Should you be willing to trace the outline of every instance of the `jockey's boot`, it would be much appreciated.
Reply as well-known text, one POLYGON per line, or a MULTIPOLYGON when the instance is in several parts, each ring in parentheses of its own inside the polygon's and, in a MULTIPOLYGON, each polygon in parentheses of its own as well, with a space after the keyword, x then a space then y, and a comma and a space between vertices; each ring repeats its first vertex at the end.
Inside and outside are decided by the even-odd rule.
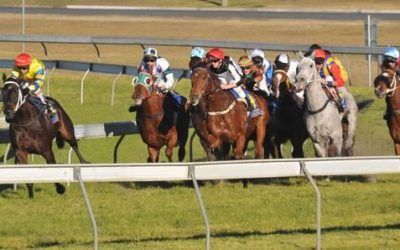
POLYGON ((47 113, 49 116, 49 117, 53 124, 57 123, 59 120, 57 113, 57 111, 53 105, 51 104, 46 100, 46 103, 45 104, 47 113))
POLYGON ((340 113, 348 111, 348 109, 347 100, 343 94, 339 93, 338 96, 338 101, 337 99, 338 104, 338 108, 340 113))
POLYGON ((249 116, 251 118, 253 118, 264 114, 264 111, 263 111, 256 106, 256 102, 254 98, 254 97, 249 94, 246 94, 246 99, 248 103, 248 109, 250 113, 249 116))

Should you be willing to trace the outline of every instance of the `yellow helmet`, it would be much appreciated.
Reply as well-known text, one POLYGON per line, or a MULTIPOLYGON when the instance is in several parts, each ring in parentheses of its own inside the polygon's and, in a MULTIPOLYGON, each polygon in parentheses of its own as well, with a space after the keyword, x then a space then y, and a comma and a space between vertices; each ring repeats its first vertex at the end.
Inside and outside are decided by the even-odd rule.
POLYGON ((239 66, 243 68, 244 67, 246 67, 253 66, 253 62, 251 58, 247 55, 244 55, 240 57, 238 62, 239 66))

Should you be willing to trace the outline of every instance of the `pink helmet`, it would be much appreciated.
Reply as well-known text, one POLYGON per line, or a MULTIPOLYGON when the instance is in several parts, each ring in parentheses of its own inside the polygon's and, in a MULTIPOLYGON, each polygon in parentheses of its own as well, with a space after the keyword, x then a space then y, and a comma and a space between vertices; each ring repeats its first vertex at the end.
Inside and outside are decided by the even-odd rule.
POLYGON ((224 59, 225 55, 224 51, 220 48, 214 48, 212 49, 208 52, 206 56, 208 58, 212 58, 210 57, 216 58, 222 60, 224 59))
POLYGON ((19 67, 28 66, 30 65, 32 61, 32 56, 31 58, 30 54, 26 53, 22 53, 18 55, 15 60, 15 66, 19 67))

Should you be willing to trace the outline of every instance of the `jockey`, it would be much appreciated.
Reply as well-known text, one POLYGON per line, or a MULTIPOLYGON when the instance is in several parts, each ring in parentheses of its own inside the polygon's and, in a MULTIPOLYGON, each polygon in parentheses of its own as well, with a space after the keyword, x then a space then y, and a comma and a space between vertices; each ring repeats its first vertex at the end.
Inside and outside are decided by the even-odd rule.
POLYGON ((57 111, 48 101, 45 97, 41 89, 42 85, 44 84, 44 80, 46 75, 46 71, 45 66, 42 61, 32 57, 29 53, 20 53, 16 58, 14 67, 11 73, 11 77, 23 79, 25 81, 27 81, 23 87, 24 88, 28 87, 32 95, 38 98, 41 102, 46 108, 48 112, 53 123, 57 122, 58 120, 56 116, 57 111))
POLYGON ((348 91, 345 87, 345 81, 342 77, 341 72, 341 68, 334 61, 329 59, 333 56, 329 51, 321 49, 317 49, 313 52, 314 54, 314 58, 317 69, 321 77, 321 83, 326 85, 337 90, 340 103, 342 107, 339 107, 340 111, 344 111, 348 109, 347 104, 347 100, 346 95, 348 91))
POLYGON ((274 61, 274 70, 282 70, 286 72, 290 83, 293 84, 295 84, 296 71, 298 64, 298 62, 296 61, 290 60, 289 56, 285 53, 282 53, 277 56, 276 57, 274 61))
POLYGON ((171 90, 174 84, 174 76, 172 71, 171 71, 169 62, 163 57, 159 57, 158 52, 155 48, 146 48, 143 52, 143 58, 138 68, 138 72, 144 72, 148 73, 155 78, 155 85, 158 91, 166 94, 166 97, 170 99, 174 105, 178 110, 184 110, 185 98, 177 93, 171 90))
POLYGON ((400 54, 398 49, 394 47, 388 47, 384 49, 383 60, 381 67, 382 67, 382 71, 385 69, 390 69, 397 73, 395 74, 399 76, 400 76, 400 54))
POLYGON ((249 55, 251 58, 255 66, 256 66, 264 72, 264 76, 262 80, 260 81, 258 85, 259 89, 267 93, 268 96, 271 95, 272 82, 273 74, 273 68, 269 61, 265 58, 265 55, 263 51, 259 49, 255 49, 251 51, 250 51, 249 55))
POLYGON ((206 52, 202 47, 194 47, 191 51, 191 56, 189 65, 189 69, 192 71, 195 67, 199 66, 201 63, 205 62, 206 52))
POLYGON ((263 70, 254 65, 253 61, 252 60, 248 55, 245 55, 240 57, 238 63, 242 70, 243 74, 242 78, 242 82, 245 87, 250 90, 255 90, 260 89, 257 85, 262 81, 264 77, 264 73, 263 70))
POLYGON ((263 111, 256 107, 256 102, 252 96, 243 89, 240 85, 242 82, 242 72, 238 65, 233 60, 231 57, 225 55, 224 51, 220 48, 213 48, 206 54, 206 58, 209 64, 210 71, 216 75, 220 82, 220 89, 229 89, 233 95, 237 98, 245 98, 248 104, 251 118, 258 116, 263 114, 263 111))

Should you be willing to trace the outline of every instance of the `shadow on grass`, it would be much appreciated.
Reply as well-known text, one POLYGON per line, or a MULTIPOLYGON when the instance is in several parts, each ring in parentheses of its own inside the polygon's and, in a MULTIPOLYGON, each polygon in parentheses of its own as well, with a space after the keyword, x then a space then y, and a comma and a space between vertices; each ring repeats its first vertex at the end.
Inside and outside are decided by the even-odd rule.
MULTIPOLYGON (((241 238, 259 236, 282 235, 305 234, 316 234, 316 229, 312 229, 306 228, 307 229, 284 230, 277 230, 269 232, 265 232, 256 230, 255 231, 235 232, 217 232, 211 234, 211 238, 241 238)), ((134 243, 157 242, 177 241, 188 240, 203 240, 206 238, 205 234, 199 234, 190 236, 182 237, 155 237, 139 239, 120 239, 104 241, 100 241, 98 245, 105 244, 129 244, 134 243)), ((391 224, 381 226, 383 225, 360 226, 356 225, 347 227, 332 227, 322 228, 322 233, 333 232, 339 232, 343 231, 350 232, 375 231, 391 229, 400 229, 400 224, 391 224)), ((70 247, 72 243, 72 245, 87 245, 89 246, 93 244, 93 242, 86 242, 79 244, 78 242, 70 243, 61 243, 57 241, 50 241, 48 242, 39 242, 29 247, 32 248, 40 248, 60 246, 61 247, 70 247)))

